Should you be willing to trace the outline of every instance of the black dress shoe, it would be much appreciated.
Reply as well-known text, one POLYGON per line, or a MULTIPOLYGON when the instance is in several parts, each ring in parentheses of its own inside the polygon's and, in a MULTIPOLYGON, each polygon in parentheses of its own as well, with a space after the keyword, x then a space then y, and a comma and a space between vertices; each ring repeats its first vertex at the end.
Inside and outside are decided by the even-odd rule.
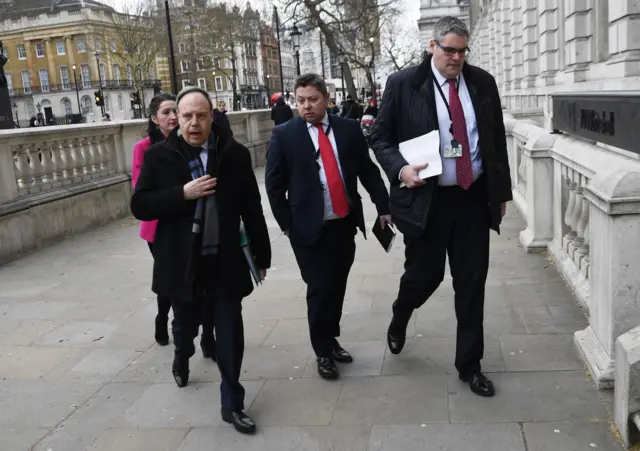
POLYGON ((256 426, 252 419, 243 412, 239 410, 240 411, 230 411, 223 408, 221 410, 222 419, 227 423, 231 423, 238 432, 246 434, 254 433, 256 430, 256 426))
POLYGON ((155 319, 155 341, 161 346, 166 346, 169 344, 168 325, 168 318, 157 315, 155 319))
POLYGON ((339 376, 338 370, 333 360, 329 357, 318 357, 317 359, 318 371, 319 375, 324 379, 332 380, 338 378, 339 376))
POLYGON ((178 387, 183 388, 188 384, 189 372, 189 359, 184 359, 174 355, 174 359, 172 369, 172 373, 175 381, 178 387))
POLYGON ((485 397, 491 397, 495 395, 495 391, 493 383, 481 372, 477 372, 467 375, 460 375, 459 378, 463 381, 469 383, 471 391, 477 395, 485 397))
POLYGON ((410 318, 405 320, 400 318, 396 315, 393 315, 391 322, 388 329, 387 338, 389 349, 393 354, 399 354, 402 350, 405 344, 406 340, 406 330, 410 318))
POLYGON ((353 362, 353 359, 349 352, 342 348, 339 343, 336 342, 333 346, 332 351, 332 356, 334 361, 341 363, 349 363, 353 362))
POLYGON ((207 340, 201 340, 200 345, 202 352, 204 358, 206 359, 211 358, 215 363, 217 359, 216 356, 216 344, 214 339, 212 343, 207 340))

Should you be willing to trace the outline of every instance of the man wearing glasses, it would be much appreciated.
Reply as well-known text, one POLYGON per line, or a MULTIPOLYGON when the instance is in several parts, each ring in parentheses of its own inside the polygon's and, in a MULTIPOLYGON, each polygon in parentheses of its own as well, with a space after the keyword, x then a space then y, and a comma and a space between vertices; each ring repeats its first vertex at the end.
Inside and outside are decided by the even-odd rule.
POLYGON ((390 205, 394 222, 404 235, 406 262, 387 335, 389 350, 395 354, 400 353, 405 343, 407 327, 413 311, 425 303, 444 279, 446 255, 448 257, 455 295, 455 309, 458 322, 455 364, 460 379, 469 384, 473 394, 492 397, 495 393, 493 383, 482 374, 480 362, 484 351, 483 328, 484 292, 489 263, 489 229, 497 231, 506 210, 506 202, 512 200, 511 184, 502 111, 497 85, 493 77, 484 70, 465 63, 468 50, 469 31, 463 21, 453 17, 444 17, 436 23, 428 54, 420 65, 397 72, 388 79, 373 135, 373 152, 390 180, 390 205), (409 165, 399 151, 399 144, 435 130, 439 131, 443 174, 422 180, 417 173, 427 165, 409 165))

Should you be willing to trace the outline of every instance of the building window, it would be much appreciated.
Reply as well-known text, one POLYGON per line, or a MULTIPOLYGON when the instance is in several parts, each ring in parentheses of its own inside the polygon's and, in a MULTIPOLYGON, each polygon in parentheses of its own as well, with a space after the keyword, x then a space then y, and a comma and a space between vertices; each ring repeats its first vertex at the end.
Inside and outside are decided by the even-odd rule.
POLYGON ((103 49, 102 42, 102 38, 98 37, 95 37, 95 45, 96 51, 102 51, 103 49))
POLYGON ((48 72, 46 69, 40 69, 39 71, 40 83, 41 91, 44 92, 49 92, 50 89, 49 85, 48 72))
POLYGON ((56 42, 56 49, 57 55, 65 55, 66 53, 65 43, 63 41, 60 41, 56 42))
POLYGON ((215 82, 216 90, 219 91, 223 90, 222 79, 222 77, 218 76, 216 77, 215 78, 215 82))
POLYGON ((25 106, 26 106, 26 111, 28 119, 36 116, 35 106, 34 106, 33 102, 27 102, 25 106))
POLYGON ((205 90, 205 91, 207 90, 206 83, 206 79, 204 78, 198 78, 198 87, 205 90))
POLYGON ((190 86, 190 81, 187 79, 183 80, 182 81, 182 88, 184 88, 188 86, 190 86))
POLYGON ((60 67, 61 82, 62 88, 63 89, 70 89, 70 76, 68 67, 60 67))
POLYGON ((81 71, 82 77, 83 87, 88 88, 92 87, 91 86, 91 75, 90 70, 88 65, 84 64, 82 65, 81 66, 81 71))
POLYGON ((111 40, 110 43, 110 49, 112 53, 118 52, 117 51, 117 44, 115 40, 111 40))
POLYGON ((89 114, 93 112, 93 106, 91 97, 84 95, 81 100, 82 110, 82 114, 85 115, 89 114))
POLYGON ((181 70, 183 73, 188 71, 188 62, 186 61, 181 61, 181 70))
POLYGON ((13 84, 12 78, 12 74, 10 73, 5 73, 5 76, 7 81, 7 85, 8 91, 10 95, 14 95, 13 84))
POLYGON ((120 68, 118 64, 114 64, 113 67, 113 76, 117 86, 118 84, 119 86, 120 76, 121 78, 120 68))
POLYGON ((131 66, 132 65, 127 64, 126 67, 126 72, 127 80, 131 85, 133 82, 133 70, 131 66))
POLYGON ((200 71, 204 70, 204 63, 202 59, 199 59, 197 62, 197 70, 200 71))
POLYGON ((118 110, 122 112, 123 110, 124 112, 124 99, 122 94, 119 94, 117 99, 118 105, 118 110))
POLYGON ((61 100, 61 106, 63 113, 65 116, 69 116, 73 114, 72 104, 70 100, 66 97, 61 100))
POLYGON ((105 107, 105 111, 106 113, 110 113, 111 111, 111 104, 110 97, 111 96, 107 95, 104 97, 105 107))
POLYGON ((155 80, 156 78, 155 69, 152 65, 149 69, 149 79, 151 80, 155 80))
POLYGON ((44 44, 42 43, 36 43, 35 45, 36 57, 39 58, 43 58, 45 55, 44 44))
POLYGON ((182 54, 185 53, 185 44, 183 43, 179 43, 178 46, 178 53, 182 54))
POLYGON ((23 71, 21 75, 22 75, 22 82, 23 88, 25 93, 30 93, 31 91, 30 76, 28 71, 23 71))
POLYGON ((104 88, 107 84, 106 70, 106 66, 104 63, 100 63, 100 76, 102 81, 102 85, 104 88))
POLYGON ((18 53, 18 57, 20 60, 24 60, 27 59, 27 55, 26 50, 24 45, 18 45, 17 47, 18 53))
POLYGON ((76 39, 77 48, 77 52, 79 53, 83 53, 87 52, 86 40, 84 39, 76 39))

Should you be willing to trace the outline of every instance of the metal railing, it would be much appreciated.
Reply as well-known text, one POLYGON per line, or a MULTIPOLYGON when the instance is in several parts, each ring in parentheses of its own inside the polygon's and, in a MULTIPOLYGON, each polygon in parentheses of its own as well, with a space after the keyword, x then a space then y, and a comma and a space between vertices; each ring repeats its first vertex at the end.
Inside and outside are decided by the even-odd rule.
MULTIPOLYGON (((31 96, 35 94, 43 94, 65 92, 76 92, 76 82, 68 82, 70 83, 44 85, 40 86, 32 86, 28 88, 9 88, 9 97, 18 97, 31 96)), ((103 80, 101 86, 99 80, 92 80, 86 83, 78 79, 77 88, 78 91, 103 88, 101 89, 136 89, 136 82, 129 80, 103 80)), ((142 80, 142 88, 152 88, 155 86, 161 87, 161 80, 142 80)))

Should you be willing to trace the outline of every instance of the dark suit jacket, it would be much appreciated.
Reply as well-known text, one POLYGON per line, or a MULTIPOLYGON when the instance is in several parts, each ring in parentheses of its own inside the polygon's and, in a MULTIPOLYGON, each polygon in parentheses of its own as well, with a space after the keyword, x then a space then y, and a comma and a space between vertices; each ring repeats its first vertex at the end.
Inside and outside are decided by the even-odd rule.
MULTIPOLYGON (((319 239, 324 222, 324 199, 315 155, 316 151, 308 131, 307 123, 299 116, 286 123, 273 129, 268 152, 266 171, 266 189, 274 216, 282 231, 288 231, 292 244, 308 246, 315 244, 319 239)), ((348 197, 351 203, 350 212, 354 215, 360 230, 365 234, 365 226, 361 198, 357 189, 359 179, 370 195, 379 215, 389 214, 388 203, 388 194, 378 168, 370 157, 367 145, 358 123, 353 120, 331 116, 331 122, 348 197)))
MULTIPOLYGON (((419 66, 414 66, 395 73, 388 79, 373 133, 372 145, 376 158, 387 175, 390 182, 390 205, 395 224, 407 236, 420 237, 427 225, 430 208, 437 193, 438 177, 430 177, 424 186, 412 189, 400 188, 399 171, 407 163, 399 151, 399 143, 439 129, 434 90, 434 76, 431 69, 431 57, 429 54, 419 66)), ((462 72, 469 91, 474 108, 479 136, 479 146, 485 175, 487 179, 487 192, 492 222, 491 227, 498 232, 501 221, 500 203, 512 200, 511 182, 504 124, 499 92, 494 78, 487 71, 465 63, 462 72)))
MULTIPOLYGON (((184 199, 183 186, 192 180, 186 156, 178 150, 177 128, 166 140, 148 148, 144 155, 144 163, 131 202, 131 210, 137 219, 146 221, 159 219, 154 242, 154 265, 152 290, 158 294, 170 297, 184 297, 192 288, 187 276, 188 263, 191 259, 193 219, 196 201, 184 199)), ((253 170, 249 151, 226 133, 224 129, 214 123, 214 131, 217 139, 214 174, 217 179, 216 194, 219 209, 220 235, 219 265, 215 276, 221 279, 230 297, 241 298, 251 293, 253 285, 249 269, 240 245, 240 219, 244 223, 258 267, 265 269, 270 266, 271 250, 267 227, 262 209, 258 185, 253 170)))

